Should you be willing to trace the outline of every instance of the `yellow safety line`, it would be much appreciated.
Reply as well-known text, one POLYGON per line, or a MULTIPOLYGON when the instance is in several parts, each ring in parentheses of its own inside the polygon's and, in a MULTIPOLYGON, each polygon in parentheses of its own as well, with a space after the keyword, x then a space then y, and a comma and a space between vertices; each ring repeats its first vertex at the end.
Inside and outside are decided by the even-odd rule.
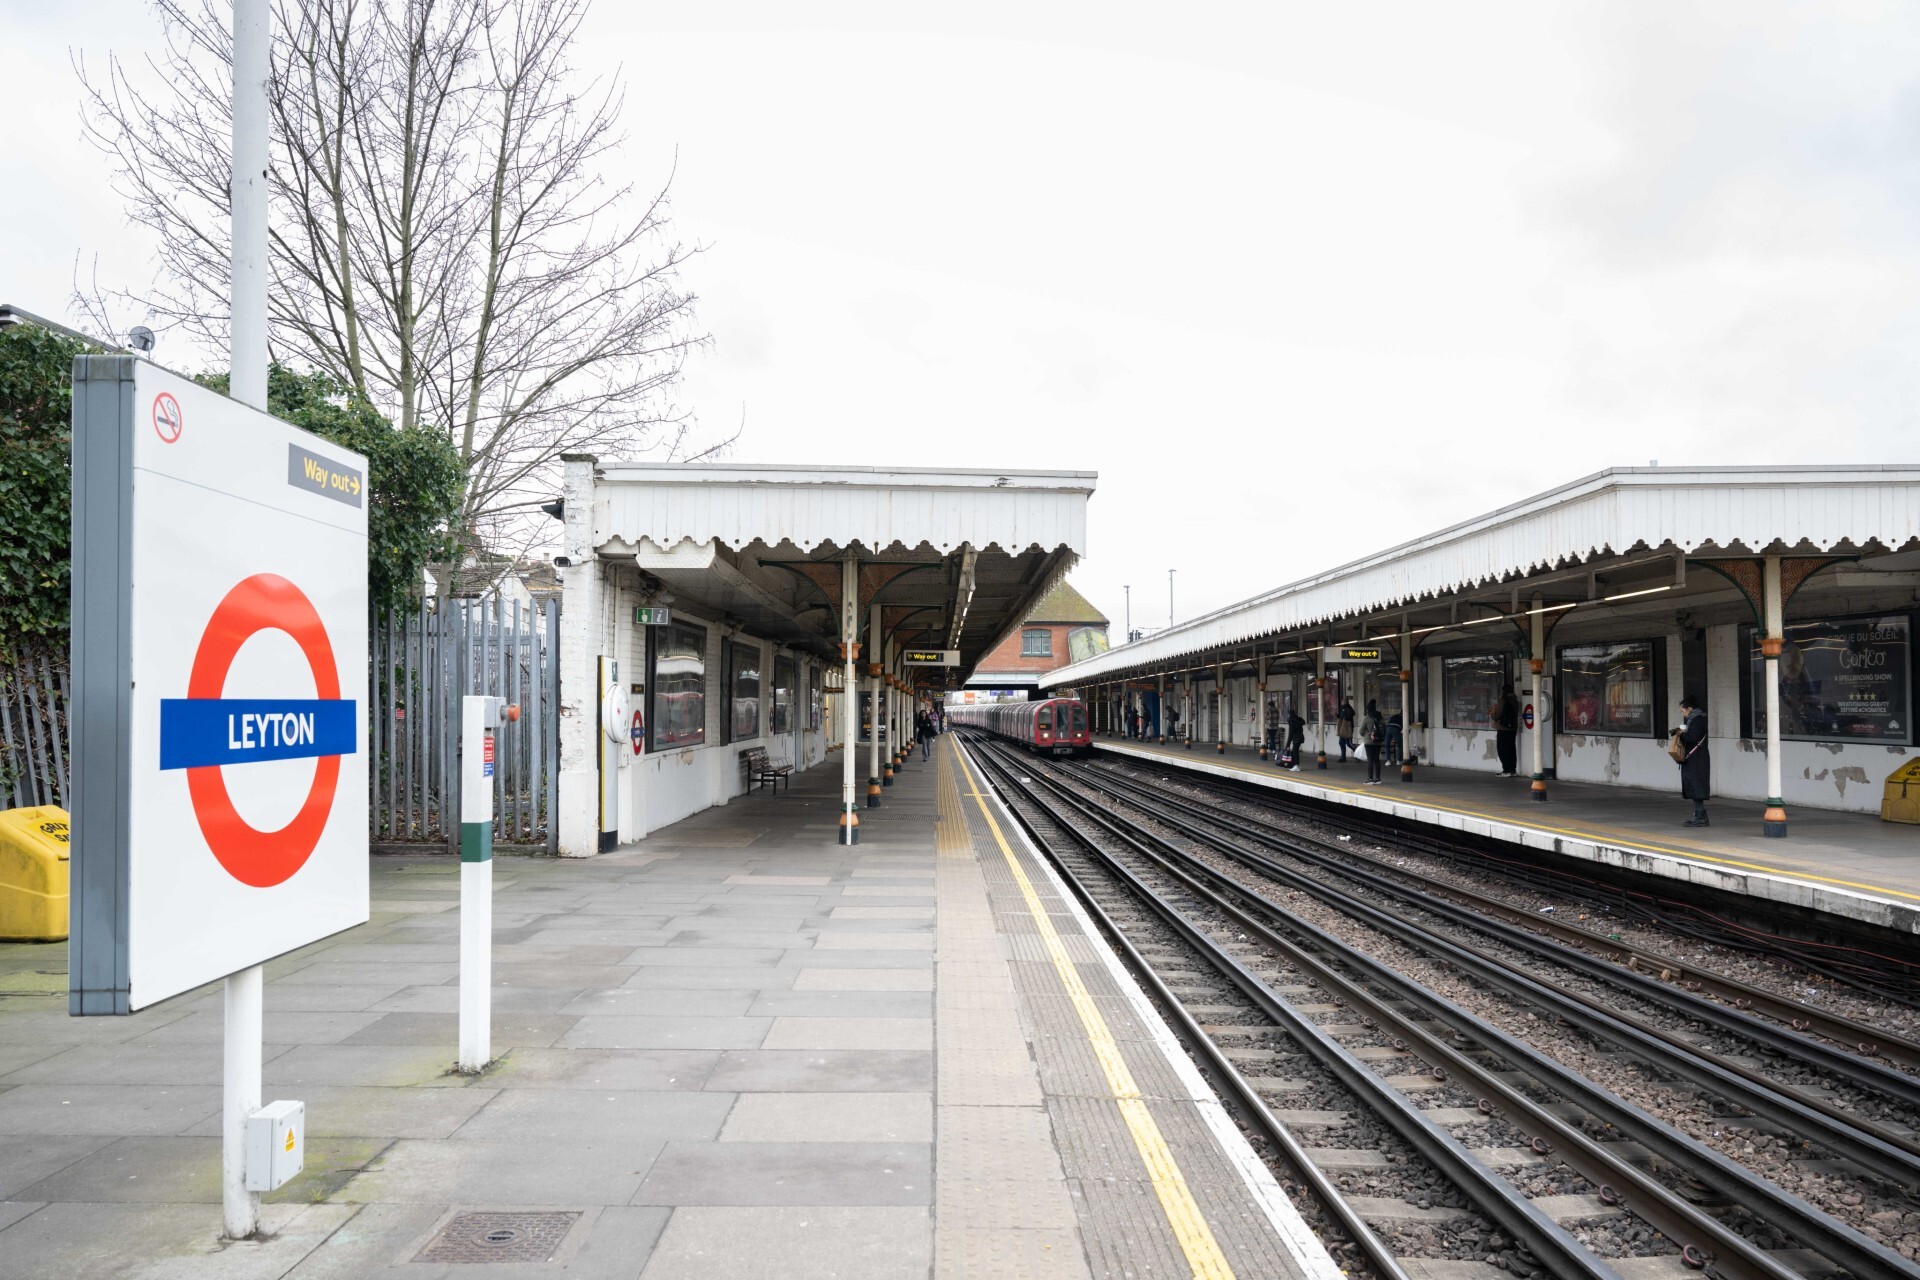
MULTIPOLYGON (((1569 829, 1527 821, 1512 812, 1491 812, 1446 805, 1423 797, 1406 801, 1431 810, 1504 823, 1587 840, 1613 839, 1620 847, 1659 853, 1767 874, 1854 889, 1920 902, 1920 894, 1891 887, 1818 875, 1801 869, 1776 866, 1728 857, 1718 857, 1695 849, 1665 846, 1602 824, 1598 829, 1569 829)), ((1293 784, 1352 795, 1378 795, 1327 782, 1299 782, 1293 784)), ((1277 774, 1240 765, 1230 767, 1277 778, 1277 774)), ((1183 759, 1168 752, 1152 752, 1178 760, 1183 759)))
POLYGON ((1205 1220, 1172 1153, 1151 1114, 1100 1011, 1082 981, 1046 909, 989 808, 964 754, 955 742, 953 754, 959 760, 977 804, 1016 881, 1061 982, 1078 1015, 1175 1236, 1196 1280, 1232 1280, 1234 1274, 1205 1220))

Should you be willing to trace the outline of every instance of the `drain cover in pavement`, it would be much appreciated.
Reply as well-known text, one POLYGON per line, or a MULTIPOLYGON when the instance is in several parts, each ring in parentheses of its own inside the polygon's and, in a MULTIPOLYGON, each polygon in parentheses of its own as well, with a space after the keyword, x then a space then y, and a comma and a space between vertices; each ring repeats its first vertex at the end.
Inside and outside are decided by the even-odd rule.
POLYGON ((415 1262, 466 1263, 547 1262, 554 1255, 581 1213, 562 1211, 558 1212, 467 1212, 456 1215, 415 1257, 415 1262))

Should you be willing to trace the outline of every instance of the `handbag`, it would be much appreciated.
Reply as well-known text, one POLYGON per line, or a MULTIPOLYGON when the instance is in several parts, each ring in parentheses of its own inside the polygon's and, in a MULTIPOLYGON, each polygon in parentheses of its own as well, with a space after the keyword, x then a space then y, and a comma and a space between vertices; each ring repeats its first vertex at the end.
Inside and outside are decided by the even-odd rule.
POLYGON ((1363 762, 1367 761, 1368 757, 1369 748, 1367 744, 1361 743, 1355 749, 1353 754, 1355 759, 1363 762))
POLYGON ((1669 737, 1666 749, 1670 757, 1677 763, 1683 763, 1687 757, 1679 732, 1675 733, 1669 737))

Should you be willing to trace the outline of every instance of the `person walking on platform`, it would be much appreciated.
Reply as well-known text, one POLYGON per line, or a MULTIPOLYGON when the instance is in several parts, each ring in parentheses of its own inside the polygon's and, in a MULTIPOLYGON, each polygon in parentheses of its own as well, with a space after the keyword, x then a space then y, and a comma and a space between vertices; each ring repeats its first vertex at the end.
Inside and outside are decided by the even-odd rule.
POLYGON ((1698 695, 1688 694, 1679 702, 1684 723, 1672 731, 1668 751, 1676 761, 1680 771, 1682 797, 1693 803, 1693 816, 1682 824, 1687 827, 1706 827, 1710 825, 1705 802, 1710 798, 1711 764, 1707 741, 1708 729, 1706 712, 1698 695))
POLYGON ((1361 738, 1366 750, 1367 785, 1381 784, 1385 752, 1385 724, 1375 701, 1369 699, 1361 729, 1361 738))
POLYGON ((1304 744, 1306 721, 1297 708, 1289 713, 1287 720, 1287 749, 1289 761, 1286 767, 1295 772, 1301 771, 1300 757, 1304 744))
POLYGON ((1401 713, 1397 711, 1386 719, 1385 745, 1386 765, 1397 766, 1402 762, 1403 744, 1403 722, 1401 713))
POLYGON ((1500 766, 1499 777, 1508 778, 1517 776, 1518 751, 1517 747, 1519 703, 1511 682, 1503 685, 1501 694, 1493 710, 1497 750, 1500 766))
POLYGON ((1343 763, 1356 744, 1354 740, 1355 730, 1355 713, 1350 700, 1343 698, 1337 709, 1336 731, 1340 755, 1339 760, 1343 763))
POLYGON ((933 722, 930 714, 923 712, 917 718, 916 731, 922 750, 924 762, 930 758, 930 748, 934 733, 933 722))

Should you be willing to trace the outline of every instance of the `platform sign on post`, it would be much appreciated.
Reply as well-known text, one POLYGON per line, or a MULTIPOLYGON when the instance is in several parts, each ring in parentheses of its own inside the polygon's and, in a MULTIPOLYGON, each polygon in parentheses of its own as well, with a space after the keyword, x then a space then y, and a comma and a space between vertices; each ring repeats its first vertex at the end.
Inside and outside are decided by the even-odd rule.
POLYGON ((367 763, 361 727, 367 700, 366 459, 139 359, 80 357, 75 367, 73 601, 75 810, 70 1012, 123 1015, 364 922, 369 915, 367 763))

